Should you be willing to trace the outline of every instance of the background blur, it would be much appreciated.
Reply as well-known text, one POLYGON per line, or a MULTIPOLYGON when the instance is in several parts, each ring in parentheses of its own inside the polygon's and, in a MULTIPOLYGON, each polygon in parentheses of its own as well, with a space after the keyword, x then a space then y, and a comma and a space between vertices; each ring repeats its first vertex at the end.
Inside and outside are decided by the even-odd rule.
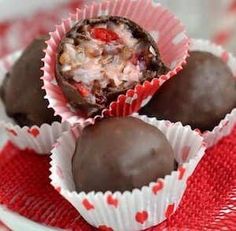
MULTIPOLYGON (((67 17, 69 12, 74 11, 77 7, 81 7, 86 3, 90 3, 95 0, 12 0, 0 0, 0 57, 25 46, 35 37, 53 30, 55 24, 60 23, 61 18, 67 17)), ((183 22, 186 26, 189 35, 196 38, 207 38, 221 44, 229 50, 236 53, 236 0, 156 0, 153 1, 162 3, 174 12, 183 22)))

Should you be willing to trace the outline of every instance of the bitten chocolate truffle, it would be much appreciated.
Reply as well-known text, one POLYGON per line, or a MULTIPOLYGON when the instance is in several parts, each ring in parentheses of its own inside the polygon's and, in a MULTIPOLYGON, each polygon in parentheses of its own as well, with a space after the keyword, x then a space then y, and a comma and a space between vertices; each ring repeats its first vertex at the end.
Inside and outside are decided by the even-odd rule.
POLYGON ((135 188, 140 188, 150 183, 171 173, 174 168, 175 163, 173 150, 163 133, 158 129, 136 118, 130 117, 117 118, 104 119, 95 123, 95 125, 90 125, 84 129, 77 143, 72 163, 73 176, 77 192, 81 191, 88 192, 93 191, 98 192, 113 191, 122 191, 131 190, 135 188))
POLYGON ((187 64, 181 72, 177 74, 177 76, 166 82, 154 96, 152 99, 139 113, 155 117, 159 119, 167 119, 173 122, 181 121, 185 125, 189 124, 193 129, 197 128, 203 131, 208 130, 212 130, 232 109, 236 107, 236 81, 229 67, 219 58, 207 52, 194 51, 190 53, 190 57, 187 60, 187 64))
POLYGON ((56 68, 56 75, 58 83, 61 87, 65 96, 73 107, 82 113, 84 117, 95 115, 105 108, 121 94, 132 88, 137 84, 166 73, 168 69, 161 60, 156 44, 150 35, 135 23, 125 18, 108 16, 104 16, 97 18, 87 19, 77 23, 66 35, 59 45, 58 50, 56 68))
POLYGON ((41 60, 45 55, 43 51, 46 47, 45 41, 49 38, 45 36, 34 40, 25 50, 21 56, 18 60, 14 65, 11 70, 6 76, 1 89, 1 95, 4 102, 6 111, 8 115, 14 119, 20 126, 28 126, 37 125, 39 126, 44 123, 48 123, 50 124, 54 121, 60 121, 60 118, 54 116, 54 111, 48 108, 48 102, 44 99, 45 93, 41 88, 44 84, 40 78, 44 73, 39 69, 44 66, 41 60))

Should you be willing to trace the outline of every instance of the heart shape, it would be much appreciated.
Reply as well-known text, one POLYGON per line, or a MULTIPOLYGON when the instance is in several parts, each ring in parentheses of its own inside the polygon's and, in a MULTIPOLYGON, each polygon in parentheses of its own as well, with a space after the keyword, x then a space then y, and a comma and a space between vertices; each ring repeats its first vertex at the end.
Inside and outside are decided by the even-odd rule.
POLYGON ((29 128, 28 131, 28 133, 35 137, 37 137, 40 133, 38 129, 36 128, 29 128))
POLYGON ((156 195, 158 191, 159 191, 163 188, 164 184, 162 181, 158 181, 152 188, 153 193, 156 195))
POLYGON ((102 225, 97 228, 101 231, 113 231, 113 229, 107 226, 103 225, 102 225))
POLYGON ((168 205, 168 206, 165 213, 166 218, 168 218, 173 214, 174 210, 175 204, 172 204, 168 205))
POLYGON ((87 200, 89 199, 84 199, 82 202, 82 203, 86 210, 89 210, 87 211, 94 209, 94 206, 87 200))
POLYGON ((178 179, 181 180, 183 179, 184 174, 186 170, 185 168, 181 166, 180 168, 179 166, 178 172, 179 170, 179 174, 178 179))
POLYGON ((107 202, 108 204, 113 206, 117 208, 118 206, 118 200, 112 197, 112 195, 108 195, 107 200, 107 202))
POLYGON ((143 211, 141 212, 137 212, 135 218, 138 223, 143 224, 147 221, 148 217, 148 212, 147 211, 143 211))

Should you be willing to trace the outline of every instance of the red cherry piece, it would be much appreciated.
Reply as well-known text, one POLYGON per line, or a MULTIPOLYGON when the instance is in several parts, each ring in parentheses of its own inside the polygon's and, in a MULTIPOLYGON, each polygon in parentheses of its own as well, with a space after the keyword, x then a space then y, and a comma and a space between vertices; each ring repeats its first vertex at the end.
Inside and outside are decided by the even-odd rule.
POLYGON ((6 129, 7 131, 8 132, 15 136, 17 136, 17 134, 15 130, 11 129, 6 129))
POLYGON ((163 188, 164 184, 162 181, 158 181, 153 187, 152 190, 155 195, 163 188))
POLYGON ((75 86, 81 95, 85 97, 89 95, 90 93, 88 89, 82 84, 80 83, 76 83, 75 86))
POLYGON ((168 206, 165 213, 166 218, 168 218, 173 214, 175 206, 175 204, 172 204, 168 205, 168 206))
POLYGON ((113 206, 117 208, 118 206, 118 200, 112 197, 112 195, 109 195, 107 198, 107 202, 108 204, 113 206))
POLYGON ((84 199, 82 202, 82 203, 86 210, 89 210, 87 211, 94 209, 94 206, 87 200, 89 199, 84 199))
POLYGON ((183 179, 184 174, 186 170, 184 167, 181 167, 177 170, 179 171, 179 175, 178 179, 181 180, 183 179))
POLYGON ((38 129, 36 128, 31 128, 29 129, 28 130, 28 134, 29 132, 32 136, 37 137, 40 133, 38 129))
POLYGON ((96 39, 108 43, 112 41, 118 40, 119 38, 119 37, 114 31, 104 28, 94 28, 92 29, 91 30, 91 36, 96 39))
POLYGON ((141 212, 137 212, 135 218, 138 223, 143 224, 147 221, 148 217, 148 212, 147 211, 143 211, 141 212))
POLYGON ((101 231, 113 231, 113 229, 104 225, 102 225, 97 228, 101 231))

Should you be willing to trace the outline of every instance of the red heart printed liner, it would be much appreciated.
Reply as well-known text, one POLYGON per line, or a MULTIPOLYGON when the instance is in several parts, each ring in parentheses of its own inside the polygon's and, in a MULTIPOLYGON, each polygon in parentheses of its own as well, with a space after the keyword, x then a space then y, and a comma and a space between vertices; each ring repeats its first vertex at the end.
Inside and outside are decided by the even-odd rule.
POLYGON ((93 205, 87 200, 89 199, 84 199, 82 202, 82 203, 86 210, 89 210, 87 211, 95 209, 93 205))
POLYGON ((118 205, 118 200, 112 197, 112 195, 108 195, 107 199, 107 203, 110 205, 115 207, 116 209, 118 205))
POLYGON ((161 181, 159 181, 156 183, 157 184, 153 186, 152 190, 155 195, 161 190, 162 190, 162 189, 164 185, 165 184, 161 181))
POLYGON ((31 128, 29 129, 28 130, 28 134, 29 132, 32 136, 37 137, 40 133, 38 129, 36 128, 31 128))
POLYGON ((143 224, 148 220, 148 216, 149 216, 147 211, 143 211, 141 212, 137 212, 135 216, 136 221, 141 224, 143 224))
MULTIPOLYGON (((61 116, 63 121, 68 120, 72 125, 84 119, 78 111, 72 109, 59 86, 55 82, 55 64, 57 48, 60 42, 64 37, 66 32, 70 31, 73 26, 73 20, 79 21, 85 17, 95 16, 100 16, 101 8, 105 10, 106 14, 122 16, 134 21, 151 33, 158 34, 158 39, 156 36, 156 41, 162 57, 162 61, 170 68, 169 72, 135 87, 127 92, 123 96, 122 94, 105 109, 102 111, 102 115, 117 116, 122 116, 129 115, 138 111, 143 103, 157 91, 162 84, 182 69, 182 65, 186 64, 186 58, 188 54, 189 40, 186 35, 184 26, 180 22, 171 12, 160 5, 153 4, 152 0, 142 0, 138 1, 122 1, 118 3, 117 1, 108 1, 96 3, 85 8, 77 9, 76 13, 71 15, 71 17, 63 21, 60 25, 56 26, 55 31, 50 34, 50 38, 47 42, 48 45, 45 51, 46 54, 43 60, 44 64, 43 70, 44 74, 42 78, 44 82, 44 88, 46 92, 46 97, 49 101, 49 107, 53 107, 56 114, 61 116), (149 14, 145 14, 144 8, 149 14)), ((119 36, 103 28, 98 28, 92 31, 92 35, 97 39, 104 41, 113 41, 119 36)), ((88 94, 80 87, 82 94, 88 94)))
MULTIPOLYGON (((197 167, 194 173, 189 179, 187 189, 180 205, 176 212, 164 222, 160 225, 149 229, 147 231, 178 230, 183 229, 200 231, 205 229, 214 230, 235 230, 236 213, 235 209, 236 205, 235 196, 236 198, 236 127, 231 135, 223 139, 215 146, 209 149, 197 167)), ((63 198, 59 194, 50 184, 49 177, 49 157, 45 155, 38 155, 34 152, 29 150, 23 151, 19 151, 13 144, 9 143, 0 153, 0 204, 7 205, 8 208, 34 221, 55 227, 77 231, 91 231, 96 229, 87 224, 74 208, 63 198), (29 203, 29 198, 31 198, 32 203, 29 203)))

